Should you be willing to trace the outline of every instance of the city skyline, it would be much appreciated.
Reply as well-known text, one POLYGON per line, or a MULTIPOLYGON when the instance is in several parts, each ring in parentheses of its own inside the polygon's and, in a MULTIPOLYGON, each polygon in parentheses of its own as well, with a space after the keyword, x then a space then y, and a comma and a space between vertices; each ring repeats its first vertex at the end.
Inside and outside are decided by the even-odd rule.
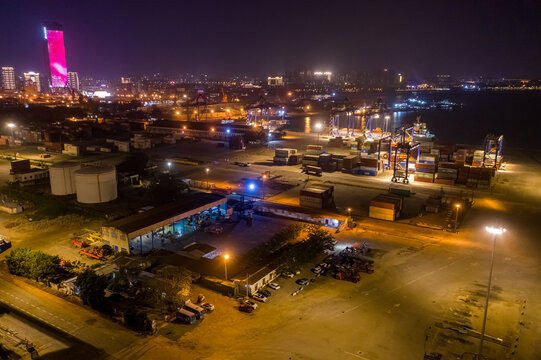
POLYGON ((136 4, 128 8, 118 3, 110 5, 103 12, 103 7, 80 4, 67 7, 61 1, 46 5, 33 1, 6 4, 2 16, 2 30, 6 40, 0 44, 2 66, 12 66, 21 71, 43 71, 41 46, 43 21, 56 21, 64 26, 67 60, 70 70, 100 78, 117 78, 121 76, 157 73, 205 73, 217 77, 236 75, 261 76, 282 74, 286 71, 305 68, 335 71, 373 71, 386 67, 404 73, 412 78, 425 79, 441 73, 457 76, 520 77, 536 78, 540 76, 536 61, 541 51, 535 36, 541 26, 535 21, 538 5, 523 1, 496 7, 488 7, 487 1, 468 5, 464 2, 434 4, 419 2, 417 6, 390 1, 383 5, 298 3, 286 6, 274 2, 272 7, 259 4, 229 5, 213 3, 206 7, 160 1, 153 11, 136 4))

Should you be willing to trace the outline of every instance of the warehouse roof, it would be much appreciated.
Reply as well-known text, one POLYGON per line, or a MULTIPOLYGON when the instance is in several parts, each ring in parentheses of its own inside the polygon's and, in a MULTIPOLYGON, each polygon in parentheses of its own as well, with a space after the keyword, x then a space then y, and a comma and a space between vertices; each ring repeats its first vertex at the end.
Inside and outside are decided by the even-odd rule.
POLYGON ((114 221, 108 225, 128 234, 155 225, 159 227, 161 222, 171 220, 176 217, 182 218, 182 215, 197 210, 202 211, 209 207, 216 206, 215 202, 226 203, 226 198, 217 194, 199 193, 195 193, 188 198, 180 200, 140 213, 114 221))

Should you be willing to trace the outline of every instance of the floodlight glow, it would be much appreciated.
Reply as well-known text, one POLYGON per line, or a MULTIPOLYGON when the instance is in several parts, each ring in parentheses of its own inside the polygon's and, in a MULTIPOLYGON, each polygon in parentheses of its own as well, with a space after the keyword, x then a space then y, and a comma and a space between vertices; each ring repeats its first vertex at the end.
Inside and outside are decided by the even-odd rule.
POLYGON ((254 190, 255 188, 255 184, 251 183, 248 185, 249 190, 254 190))
POLYGON ((506 232, 506 229, 501 227, 497 228, 495 227, 491 227, 487 226, 486 228, 485 226, 485 230, 490 233, 496 235, 500 235, 506 232))
POLYGON ((226 129, 226 133, 230 133, 232 131, 230 129, 226 129))

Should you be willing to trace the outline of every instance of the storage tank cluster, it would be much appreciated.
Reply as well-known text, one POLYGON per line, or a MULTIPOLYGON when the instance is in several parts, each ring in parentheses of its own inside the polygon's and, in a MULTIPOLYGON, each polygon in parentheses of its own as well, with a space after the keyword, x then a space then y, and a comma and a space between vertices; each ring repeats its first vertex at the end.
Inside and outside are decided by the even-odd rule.
POLYGON ((79 164, 74 162, 61 162, 53 165, 49 168, 51 184, 51 193, 55 195, 67 195, 77 193, 77 202, 88 204, 104 203, 113 200, 117 198, 117 189, 116 168, 113 166, 95 166, 83 167, 79 164))
POLYGON ((77 170, 81 169, 81 165, 79 163, 71 161, 66 161, 64 162, 59 162, 49 167, 49 175, 51 187, 51 193, 54 195, 68 195, 76 193, 75 174, 77 170))

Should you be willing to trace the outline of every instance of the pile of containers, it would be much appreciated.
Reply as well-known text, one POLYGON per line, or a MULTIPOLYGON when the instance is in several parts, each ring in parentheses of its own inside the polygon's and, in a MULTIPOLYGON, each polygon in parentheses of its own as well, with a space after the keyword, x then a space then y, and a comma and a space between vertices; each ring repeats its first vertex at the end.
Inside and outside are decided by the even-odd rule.
POLYGON ((495 170, 490 168, 482 168, 470 167, 468 177, 466 184, 468 187, 475 188, 480 188, 485 189, 489 187, 490 185, 491 178, 494 176, 495 170))
POLYGON ((377 157, 361 157, 360 162, 360 169, 359 173, 360 175, 371 176, 376 176, 380 171, 380 166, 379 166, 377 157))
POLYGON ((416 169, 414 177, 415 182, 416 181, 432 183, 434 182, 436 166, 435 164, 431 164, 421 163, 418 162, 416 165, 416 169))
POLYGON ((391 221, 395 221, 399 215, 402 209, 403 203, 402 197, 385 194, 380 194, 371 200, 369 210, 369 217, 378 219, 391 221))
POLYGON ((438 167, 435 182, 439 184, 450 185, 454 185, 458 175, 458 171, 454 163, 446 162, 441 162, 438 167))
POLYGON ((414 180, 417 181, 433 183, 435 178, 436 169, 437 161, 436 155, 430 154, 420 154, 418 159, 415 165, 415 171, 414 180))
POLYGON ((343 138, 341 137, 336 137, 334 138, 330 138, 328 144, 329 147, 339 147, 339 148, 343 147, 343 138))
POLYGON ((458 174, 456 182, 456 184, 466 185, 469 175, 470 167, 464 166, 462 165, 461 167, 459 164, 458 169, 458 174))
POLYGON ((288 161, 288 165, 298 165, 302 163, 303 155, 301 154, 296 153, 290 155, 288 161))
POLYGON ((322 209, 324 208, 333 207, 334 203, 334 186, 327 185, 318 183, 314 183, 310 185, 310 186, 300 190, 300 196, 299 198, 300 206, 305 207, 322 209))
POLYGON ((273 159, 273 163, 276 165, 288 165, 290 156, 296 154, 298 150, 294 149, 284 148, 280 148, 275 150, 275 155, 273 159))
POLYGON ((357 155, 350 155, 343 158, 343 169, 348 172, 359 165, 359 156, 357 155))
POLYGON ((305 154, 302 159, 302 165, 305 166, 319 166, 319 155, 313 155, 305 154))
POLYGON ((323 149, 324 148, 320 145, 307 145, 306 154, 309 155, 318 155, 322 153, 323 149))

